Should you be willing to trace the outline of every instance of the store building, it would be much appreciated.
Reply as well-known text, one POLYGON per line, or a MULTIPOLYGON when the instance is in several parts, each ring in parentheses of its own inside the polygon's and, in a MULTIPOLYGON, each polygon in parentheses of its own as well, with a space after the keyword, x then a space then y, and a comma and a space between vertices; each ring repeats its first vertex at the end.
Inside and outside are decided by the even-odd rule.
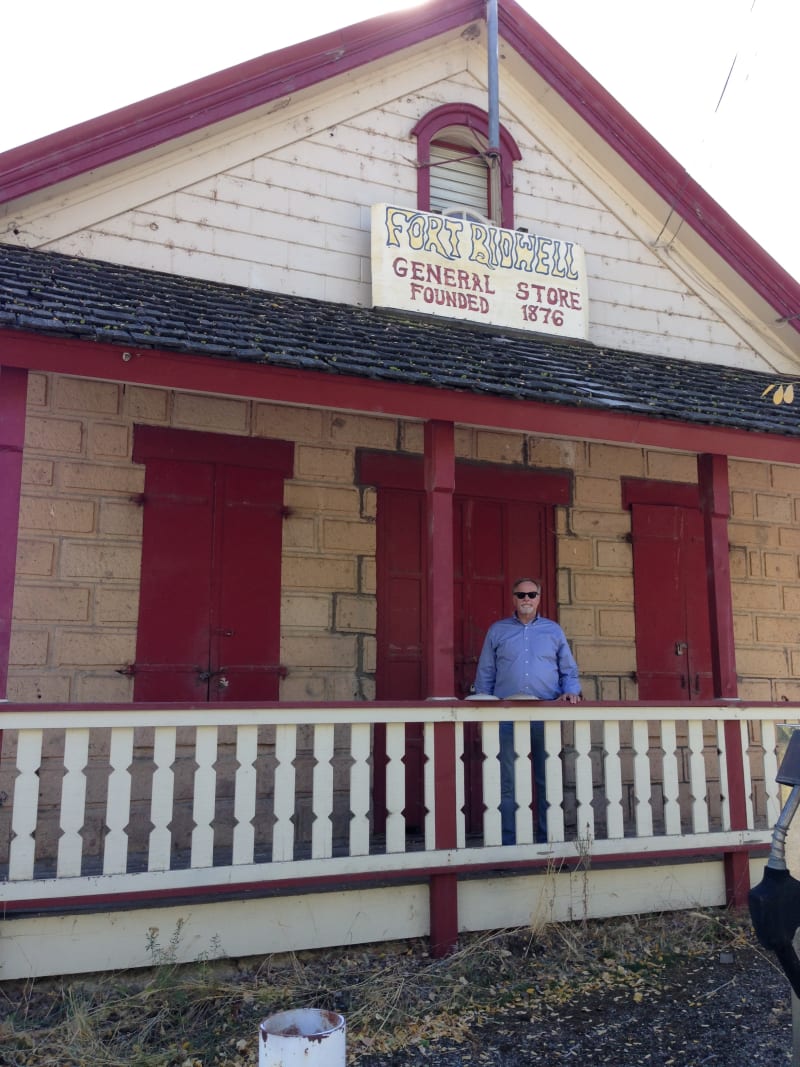
MULTIPOLYGON (((0 696, 7 700, 0 780, 0 860, 8 877, 0 943, 10 976, 29 972, 12 942, 34 943, 70 907, 82 908, 87 970, 104 966, 103 925, 127 915, 122 962, 136 963, 140 931, 129 905, 227 907, 226 952, 335 943, 343 923, 354 941, 430 932, 441 950, 463 929, 518 923, 525 908, 512 893, 502 914, 483 912, 462 874, 511 866, 527 890, 551 858, 590 854, 597 869, 593 915, 722 900, 741 903, 776 816, 777 724, 795 719, 800 691, 800 428, 786 396, 800 364, 800 288, 605 91, 511 0, 499 0, 496 70, 492 19, 476 0, 437 0, 254 60, 0 156, 0 490, 5 527, 0 554, 0 696), (487 625, 509 611, 509 584, 521 574, 543 579, 543 612, 563 625, 579 663, 586 705, 537 709, 547 722, 550 851, 537 849, 521 818, 517 847, 498 849, 494 749, 502 709, 466 701, 487 625), (304 893, 327 918, 311 941, 300 915, 275 921, 290 933, 247 941, 252 901, 291 910, 304 893), (676 862, 687 879, 669 901, 650 879, 674 880, 676 862), (359 908, 371 917, 362 929, 348 921, 359 908)), ((568 871, 561 918, 575 913, 568 871)), ((45 950, 37 948, 31 970, 46 974, 45 950)))

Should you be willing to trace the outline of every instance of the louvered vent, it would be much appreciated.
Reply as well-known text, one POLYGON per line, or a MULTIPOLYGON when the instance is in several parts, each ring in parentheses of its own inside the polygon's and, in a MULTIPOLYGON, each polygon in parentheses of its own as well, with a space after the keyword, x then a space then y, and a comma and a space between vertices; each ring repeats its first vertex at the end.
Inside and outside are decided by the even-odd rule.
POLYGON ((434 212, 454 214, 460 211, 473 214, 482 219, 489 218, 489 169, 480 155, 466 156, 466 149, 450 148, 432 144, 430 151, 430 210, 434 212))

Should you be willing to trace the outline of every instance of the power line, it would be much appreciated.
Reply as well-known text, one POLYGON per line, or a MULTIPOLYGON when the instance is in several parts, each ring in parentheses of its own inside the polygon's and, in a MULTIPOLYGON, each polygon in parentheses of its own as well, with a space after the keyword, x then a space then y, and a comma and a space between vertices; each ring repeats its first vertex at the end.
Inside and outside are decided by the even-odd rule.
MULTIPOLYGON (((738 59, 738 51, 734 56, 734 57, 730 67, 728 73, 715 109, 715 114, 717 113, 729 84, 734 68, 738 59)), ((751 16, 755 7, 757 0, 753 0, 749 12, 751 16)))

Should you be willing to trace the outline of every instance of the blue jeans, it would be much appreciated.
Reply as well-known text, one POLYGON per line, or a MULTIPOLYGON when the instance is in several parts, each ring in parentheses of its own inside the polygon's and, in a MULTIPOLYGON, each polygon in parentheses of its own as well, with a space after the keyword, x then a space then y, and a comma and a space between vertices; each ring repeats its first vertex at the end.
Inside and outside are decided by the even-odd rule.
MULTIPOLYGON (((501 722, 499 730, 500 736, 500 762, 501 796, 500 804, 502 839, 502 845, 516 844, 515 814, 517 807, 515 798, 514 777, 515 755, 513 743, 513 722, 501 722)), ((544 723, 540 721, 531 721, 530 728, 534 783, 534 809, 536 817, 535 841, 543 844, 547 839, 545 773, 544 723)))

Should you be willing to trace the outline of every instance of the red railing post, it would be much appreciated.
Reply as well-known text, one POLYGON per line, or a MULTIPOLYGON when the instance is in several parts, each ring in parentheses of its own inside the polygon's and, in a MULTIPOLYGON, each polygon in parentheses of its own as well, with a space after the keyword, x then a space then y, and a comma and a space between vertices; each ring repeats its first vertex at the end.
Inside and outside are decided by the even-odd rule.
MULTIPOLYGON (((454 698, 454 612, 453 500, 455 487, 454 423, 432 420, 425 424, 425 488, 427 504, 427 547, 428 571, 427 594, 428 647, 426 651, 428 699, 454 698)), ((456 782, 455 723, 434 723, 435 797, 435 836, 437 849, 451 849, 456 847, 456 782)), ((458 934, 458 897, 457 876, 450 872, 432 874, 429 890, 431 952, 433 956, 444 956, 456 946, 458 934)))
MULTIPOLYGON (((729 720, 724 723, 725 752, 731 829, 747 829, 747 810, 745 792, 744 764, 741 740, 741 726, 739 721, 729 720)), ((749 862, 749 854, 746 850, 724 852, 724 864, 726 895, 726 904, 733 908, 742 909, 748 907, 748 895, 750 887, 749 862)))
MULTIPOLYGON (((437 849, 455 849, 457 842, 456 807, 456 731, 454 722, 434 723, 435 797, 435 837, 437 849)), ((435 957, 441 957, 456 948, 458 937, 458 890, 456 874, 449 872, 433 874, 430 879, 430 936, 431 954, 435 957)))

